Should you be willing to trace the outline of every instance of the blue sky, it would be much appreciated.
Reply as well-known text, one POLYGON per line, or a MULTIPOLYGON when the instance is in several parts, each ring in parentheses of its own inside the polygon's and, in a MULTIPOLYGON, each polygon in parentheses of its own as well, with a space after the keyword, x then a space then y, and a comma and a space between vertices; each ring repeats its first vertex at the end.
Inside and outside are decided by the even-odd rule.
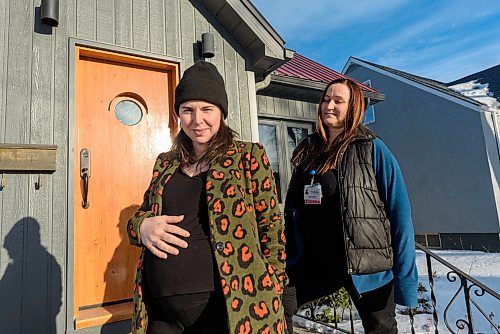
POLYGON ((251 0, 252 2, 286 42, 286 47, 333 69, 340 72, 350 55, 376 63, 443 82, 448 82, 496 65, 500 64, 500 0, 341 0, 251 0))

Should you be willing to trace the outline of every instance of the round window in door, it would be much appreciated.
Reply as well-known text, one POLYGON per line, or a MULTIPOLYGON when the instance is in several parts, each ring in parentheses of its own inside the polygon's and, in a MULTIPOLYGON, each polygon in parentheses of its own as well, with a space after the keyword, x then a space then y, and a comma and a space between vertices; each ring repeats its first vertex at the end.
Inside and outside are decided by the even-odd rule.
POLYGON ((123 124, 128 126, 132 126, 137 124, 141 121, 142 117, 142 111, 139 105, 135 101, 126 99, 128 100, 123 100, 117 103, 115 109, 115 115, 118 120, 123 124))
POLYGON ((118 95, 110 101, 108 108, 109 111, 113 111, 116 119, 122 124, 128 126, 133 126, 137 124, 146 116, 148 111, 147 106, 143 98, 137 94, 129 92, 127 92, 118 95))

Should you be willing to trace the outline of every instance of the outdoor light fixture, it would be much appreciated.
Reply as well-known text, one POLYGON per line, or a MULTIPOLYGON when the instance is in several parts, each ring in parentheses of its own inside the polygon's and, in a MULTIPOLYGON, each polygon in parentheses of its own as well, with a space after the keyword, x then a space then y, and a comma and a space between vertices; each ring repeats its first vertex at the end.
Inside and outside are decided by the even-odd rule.
POLYGON ((210 58, 214 57, 214 35, 211 33, 203 33, 202 36, 202 56, 205 58, 210 58))
POLYGON ((53 27, 57 27, 58 25, 59 13, 59 0, 42 0, 41 3, 41 11, 40 9, 41 15, 40 14, 42 23, 53 27))

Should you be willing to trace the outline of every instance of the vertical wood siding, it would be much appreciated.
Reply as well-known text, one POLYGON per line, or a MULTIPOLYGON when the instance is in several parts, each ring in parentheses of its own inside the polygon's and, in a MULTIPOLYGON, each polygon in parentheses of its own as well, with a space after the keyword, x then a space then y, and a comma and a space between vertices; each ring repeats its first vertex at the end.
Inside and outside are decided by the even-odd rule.
POLYGON ((149 5, 148 7, 149 0, 132 0, 132 10, 131 14, 132 20, 132 28, 133 26, 132 35, 133 40, 132 47, 134 49, 139 50, 150 51, 149 22, 149 5))
POLYGON ((149 39, 150 37, 149 51, 156 53, 164 54, 166 51, 166 33, 165 35, 166 27, 165 4, 163 0, 149 0, 149 39))
POLYGON ((56 160, 57 170, 52 176, 52 194, 48 200, 51 204, 51 220, 45 223, 51 226, 50 244, 47 248, 48 252, 53 255, 59 264, 61 277, 58 277, 57 264, 51 263, 54 267, 51 271, 50 283, 48 287, 48 296, 57 295, 60 288, 62 293, 61 302, 54 297, 50 302, 51 318, 55 319, 55 331, 51 329, 51 333, 64 333, 67 321, 66 316, 66 308, 69 307, 66 302, 67 281, 63 278, 67 277, 67 270, 66 266, 68 242, 67 238, 68 224, 67 202, 68 194, 68 175, 72 175, 68 170, 68 125, 69 121, 68 108, 68 81, 61 78, 67 78, 69 69, 68 58, 68 36, 72 36, 76 28, 75 15, 76 8, 73 1, 59 1, 60 21, 54 37, 52 37, 53 47, 53 58, 54 68, 52 80, 53 84, 53 143, 58 146, 56 160))
POLYGON ((276 96, 266 95, 262 93, 258 93, 257 98, 257 107, 259 116, 279 117, 290 117, 296 119, 300 119, 311 122, 315 122, 316 118, 318 104, 314 102, 299 100, 296 97, 288 95, 282 95, 276 96))
MULTIPOLYGON (((213 32, 215 39, 215 57, 210 59, 219 69, 226 81, 229 100, 228 124, 240 133, 242 139, 251 139, 249 96, 244 51, 238 43, 202 5, 190 0, 75 0, 59 1, 59 26, 51 29, 36 22, 36 12, 42 0, 0 0, 0 143, 57 144, 57 169, 54 174, 41 176, 42 185, 38 188, 39 174, 6 174, 6 188, 0 190, 0 300, 10 302, 0 305, 0 333, 33 333, 33 327, 39 333, 63 333, 66 329, 66 309, 72 307, 66 304, 67 275, 67 250, 73 239, 67 235, 69 221, 67 211, 68 195, 68 158, 69 123, 68 86, 68 39, 72 37, 99 43, 124 47, 156 55, 183 58, 185 68, 200 57, 192 55, 203 32, 213 32)), ((84 331, 98 333, 98 329, 84 331)), ((69 292, 73 283, 69 282, 69 292)))
POLYGON ((4 142, 5 138, 5 131, 6 103, 7 73, 6 66, 7 68, 6 47, 8 44, 8 34, 9 18, 6 14, 7 8, 7 1, 0 1, 0 141, 4 142))
MULTIPOLYGON (((97 14, 96 19, 96 36, 97 40, 110 44, 115 44, 115 26, 114 13, 115 9, 114 2, 109 0, 96 0, 96 10, 97 14)), ((93 1, 87 1, 91 3, 93 1)))
MULTIPOLYGON (((164 0, 165 11, 163 17, 164 17, 165 31, 165 39, 166 43, 165 54, 172 56, 181 56, 181 43, 182 39, 178 36, 181 36, 181 28, 180 23, 182 18, 183 21, 188 18, 181 16, 180 5, 179 0, 164 0)), ((191 54, 188 49, 188 54, 191 54)))

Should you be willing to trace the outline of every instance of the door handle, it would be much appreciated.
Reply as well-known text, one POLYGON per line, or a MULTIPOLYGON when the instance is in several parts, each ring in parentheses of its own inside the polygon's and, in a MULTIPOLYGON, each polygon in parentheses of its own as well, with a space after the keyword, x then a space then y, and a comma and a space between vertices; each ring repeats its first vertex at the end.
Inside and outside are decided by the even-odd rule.
POLYGON ((80 153, 80 175, 83 180, 83 196, 82 207, 85 209, 89 208, 90 204, 88 200, 88 193, 89 179, 91 174, 90 171, 90 152, 87 148, 83 148, 80 153))

